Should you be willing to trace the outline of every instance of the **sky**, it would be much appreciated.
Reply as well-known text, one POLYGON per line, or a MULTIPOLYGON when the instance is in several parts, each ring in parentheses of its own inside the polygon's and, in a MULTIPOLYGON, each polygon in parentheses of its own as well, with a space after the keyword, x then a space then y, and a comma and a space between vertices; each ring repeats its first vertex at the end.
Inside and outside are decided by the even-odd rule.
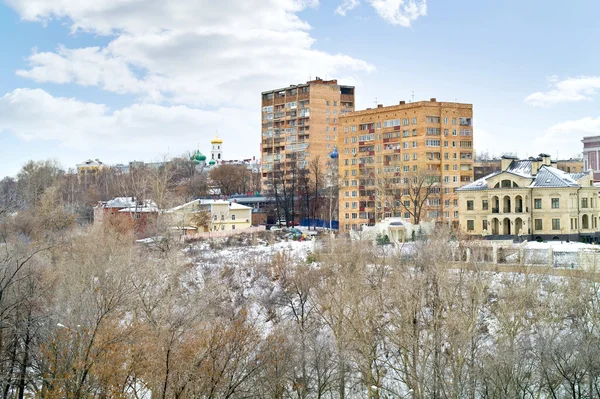
POLYGON ((302 83, 317 76, 356 86, 356 109, 396 104, 401 100, 418 100, 458 101, 474 104, 474 143, 476 151, 498 156, 508 152, 524 158, 544 152, 565 160, 582 153, 581 137, 600 134, 600 53, 598 49, 600 1, 594 0, 561 1, 555 0, 237 0, 0 0, 0 176, 14 176, 28 160, 56 159, 66 170, 87 159, 98 159, 111 165, 136 160, 155 161, 197 150, 210 153, 210 140, 218 133, 223 140, 225 159, 259 157, 261 91, 302 83))

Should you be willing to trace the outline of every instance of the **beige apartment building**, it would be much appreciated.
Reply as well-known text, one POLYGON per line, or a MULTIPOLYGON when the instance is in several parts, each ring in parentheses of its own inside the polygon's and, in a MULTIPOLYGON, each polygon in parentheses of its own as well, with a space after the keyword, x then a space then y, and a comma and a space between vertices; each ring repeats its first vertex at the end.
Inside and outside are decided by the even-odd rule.
POLYGON ((593 185, 593 171, 570 173, 564 172, 553 166, 550 156, 546 154, 542 154, 538 157, 520 161, 514 157, 504 156, 501 160, 501 169, 458 189, 459 203, 460 226, 467 234, 492 238, 515 238, 533 240, 569 239, 574 240, 597 241, 599 236, 598 219, 600 210, 598 202, 598 188, 593 185))
POLYGON ((373 225, 379 220, 389 217, 401 217, 411 222, 416 223, 414 200, 427 197, 417 219, 458 225, 459 213, 458 199, 455 190, 466 183, 473 181, 473 109, 471 104, 440 102, 433 98, 429 101, 409 103, 402 101, 397 105, 387 106, 379 105, 375 108, 350 113, 340 118, 341 131, 338 136, 340 189, 339 196, 340 230, 358 230, 363 225, 373 225))
POLYGON ((274 178, 289 178, 291 170, 307 168, 312 160, 319 158, 324 166, 329 153, 333 151, 339 131, 339 118, 346 114, 353 111, 355 106, 354 97, 355 90, 353 86, 338 85, 337 80, 325 80, 317 78, 304 84, 294 85, 288 87, 262 92, 261 114, 262 118, 261 145, 262 174, 263 191, 269 191, 274 178))

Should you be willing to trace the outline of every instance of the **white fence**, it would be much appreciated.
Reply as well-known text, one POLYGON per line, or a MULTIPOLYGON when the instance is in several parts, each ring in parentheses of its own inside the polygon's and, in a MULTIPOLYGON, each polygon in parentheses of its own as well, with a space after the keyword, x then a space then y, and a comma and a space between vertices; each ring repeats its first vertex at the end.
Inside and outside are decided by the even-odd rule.
POLYGON ((266 226, 258 226, 254 227, 250 227, 245 229, 234 230, 218 231, 213 231, 197 233, 184 236, 184 240, 190 240, 202 238, 217 238, 228 237, 241 234, 249 234, 261 232, 266 230, 266 226))

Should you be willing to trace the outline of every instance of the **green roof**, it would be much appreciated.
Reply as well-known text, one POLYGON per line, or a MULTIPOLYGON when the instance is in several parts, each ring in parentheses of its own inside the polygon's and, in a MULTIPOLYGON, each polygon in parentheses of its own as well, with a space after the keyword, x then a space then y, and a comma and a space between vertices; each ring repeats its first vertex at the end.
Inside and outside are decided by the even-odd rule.
POLYGON ((206 161, 206 156, 201 153, 200 150, 197 150, 190 158, 190 160, 195 162, 198 163, 206 161))

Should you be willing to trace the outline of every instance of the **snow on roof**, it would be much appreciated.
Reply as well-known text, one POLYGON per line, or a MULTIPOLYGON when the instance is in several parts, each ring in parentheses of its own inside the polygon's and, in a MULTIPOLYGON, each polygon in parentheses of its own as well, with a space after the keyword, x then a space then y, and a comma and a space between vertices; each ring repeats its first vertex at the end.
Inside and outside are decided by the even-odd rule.
POLYGON ((532 174, 532 160, 513 160, 505 171, 497 171, 486 176, 472 183, 466 185, 458 189, 458 191, 466 191, 485 190, 489 188, 487 180, 496 176, 502 173, 507 173, 530 179, 532 179, 532 183, 526 187, 549 187, 553 188, 568 187, 580 187, 578 180, 589 174, 585 172, 573 173, 568 173, 549 165, 541 165, 536 175, 532 174))
POLYGON ((155 202, 151 200, 136 201, 134 197, 117 197, 113 199, 106 202, 102 204, 102 207, 107 208, 134 208, 138 209, 145 208, 158 208, 155 202))
POLYGON ((177 206, 167 211, 168 212, 172 212, 180 210, 189 206, 193 204, 208 205, 228 205, 230 209, 240 210, 247 209, 254 209, 252 208, 235 202, 224 200, 197 199, 192 201, 191 201, 182 205, 177 206))

